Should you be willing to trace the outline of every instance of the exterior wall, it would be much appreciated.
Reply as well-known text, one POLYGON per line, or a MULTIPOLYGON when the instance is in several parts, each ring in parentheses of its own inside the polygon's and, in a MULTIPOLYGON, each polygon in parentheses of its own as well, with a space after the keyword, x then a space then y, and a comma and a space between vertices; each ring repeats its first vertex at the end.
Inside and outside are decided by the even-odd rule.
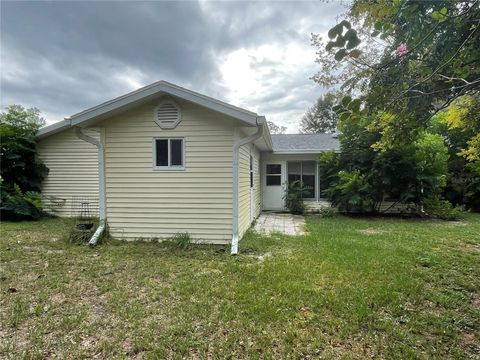
MULTIPOLYGON (((284 163, 291 161, 299 161, 312 160, 317 161, 319 157, 319 154, 274 154, 266 152, 261 153, 262 159, 262 164, 266 162, 274 162, 276 161, 284 163)), ((395 204, 391 201, 386 201, 380 204, 380 212, 391 214, 412 212, 414 206, 410 205, 400 204, 395 204)), ((322 180, 321 177, 317 183, 317 187, 316 191, 317 195, 317 200, 306 200, 305 203, 307 212, 316 212, 325 207, 330 207, 331 205, 329 201, 318 197, 319 191, 319 186, 321 188, 322 180)), ((265 186, 264 169, 262 165, 262 186, 265 186)))
POLYGON ((411 213, 418 211, 418 210, 414 204, 401 204, 395 203, 392 201, 385 201, 380 204, 380 209, 378 210, 382 213, 390 214, 411 213))
MULTIPOLYGON (((286 163, 289 161, 317 161, 319 157, 319 154, 274 154, 270 152, 261 152, 261 182, 262 194, 264 194, 266 185, 265 182, 265 164, 271 162, 277 162, 282 164, 283 168, 283 174, 282 178, 285 183, 287 180, 287 172, 286 163)), ((319 183, 317 176, 316 187, 317 201, 305 201, 307 207, 312 206, 316 207, 316 205, 320 199, 318 199, 319 190, 319 186, 321 183, 321 178, 319 183)), ((283 185, 283 191, 286 191, 285 185, 283 185)), ((263 207, 263 198, 262 200, 262 209, 263 207)))
POLYGON ((153 120, 153 109, 158 104, 158 100, 108 119, 99 124, 105 128, 107 217, 112 237, 127 239, 148 238, 167 238, 179 232, 188 232, 195 241, 214 243, 226 243, 231 241, 232 211, 232 172, 231 167, 234 132, 234 121, 219 114, 189 103, 175 99, 182 109, 182 120, 175 129, 165 130, 158 127, 153 120), (152 142, 154 137, 170 137, 184 137, 185 153, 185 169, 177 171, 153 171, 152 142))
POLYGON ((261 154, 259 150, 254 146, 254 174, 254 206, 255 218, 259 216, 261 212, 262 208, 262 193, 261 170, 261 154))
MULTIPOLYGON (((379 213, 390 214, 406 214, 413 213, 418 211, 414 204, 399 204, 392 201, 385 201, 380 204, 379 209, 379 213)), ((320 199, 319 201, 309 201, 305 202, 306 206, 306 211, 314 213, 319 211, 322 208, 327 207, 331 207, 331 203, 327 200, 320 199)))
MULTIPOLYGON (((62 217, 81 216, 82 202, 84 210, 88 207, 91 216, 98 216, 98 155, 96 147, 78 138, 73 129, 69 129, 41 140, 37 143, 37 148, 40 158, 49 169, 49 173, 42 185, 42 195, 45 207, 54 214, 62 217)), ((97 130, 83 131, 89 136, 99 139, 101 135, 97 130)))
POLYGON ((320 199, 322 200, 314 201, 305 201, 306 211, 309 212, 317 212, 322 208, 327 207, 331 207, 331 203, 327 200, 326 200, 320 199))
POLYGON ((246 144, 240 148, 239 153, 239 236, 241 238, 251 225, 253 219, 257 218, 261 210, 261 194, 260 171, 260 153, 253 144, 246 144), (252 156, 254 185, 252 196, 250 194, 250 155, 252 156), (251 198, 253 198, 253 204, 251 204, 251 198))

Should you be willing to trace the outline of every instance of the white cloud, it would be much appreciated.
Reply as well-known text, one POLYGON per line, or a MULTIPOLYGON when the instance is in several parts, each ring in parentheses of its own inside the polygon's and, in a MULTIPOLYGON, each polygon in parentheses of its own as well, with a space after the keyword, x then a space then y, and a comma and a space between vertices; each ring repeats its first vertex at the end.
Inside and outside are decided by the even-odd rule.
POLYGON ((229 89, 226 96, 227 100, 236 105, 247 108, 258 113, 266 115, 268 119, 280 125, 287 126, 289 132, 297 132, 299 119, 317 96, 318 88, 309 78, 315 71, 315 50, 310 47, 308 42, 304 43, 292 43, 277 43, 261 45, 253 48, 242 48, 226 54, 221 60, 219 67, 223 80, 224 87, 229 89))

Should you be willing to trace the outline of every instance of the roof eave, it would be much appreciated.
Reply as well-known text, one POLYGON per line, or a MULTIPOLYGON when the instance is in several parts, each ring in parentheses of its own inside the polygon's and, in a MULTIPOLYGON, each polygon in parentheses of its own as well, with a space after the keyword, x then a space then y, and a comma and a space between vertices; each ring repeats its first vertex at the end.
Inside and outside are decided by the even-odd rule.
POLYGON ((58 123, 40 129, 37 133, 36 138, 39 139, 49 136, 73 126, 85 127, 93 124, 98 121, 113 115, 134 106, 150 100, 162 93, 178 97, 185 100, 228 116, 237 120, 247 126, 255 126, 258 115, 252 112, 195 92, 164 81, 159 81, 142 88, 108 101, 73 115, 58 123))
POLYGON ((35 140, 40 140, 51 135, 58 133, 71 127, 71 123, 70 119, 67 118, 63 120, 48 126, 46 126, 38 130, 35 135, 35 140))
POLYGON ((273 144, 270 132, 267 124, 265 120, 265 122, 263 126, 265 127, 264 129, 263 138, 269 150, 273 150, 273 144))
POLYGON ((138 103, 147 101, 160 93, 163 93, 177 97, 239 120, 246 125, 256 125, 257 114, 192 91, 164 81, 159 81, 96 106, 71 116, 72 126, 77 126, 88 125, 106 117, 138 103))
POLYGON ((299 150, 293 149, 295 150, 273 150, 273 154, 280 155, 297 154, 319 154, 328 151, 340 152, 340 150, 332 149, 297 149, 299 150))

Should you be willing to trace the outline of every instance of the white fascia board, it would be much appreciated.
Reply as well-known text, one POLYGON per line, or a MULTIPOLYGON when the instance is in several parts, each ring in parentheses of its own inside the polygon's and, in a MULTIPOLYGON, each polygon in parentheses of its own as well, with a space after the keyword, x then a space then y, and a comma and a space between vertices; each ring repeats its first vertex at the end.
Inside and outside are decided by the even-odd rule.
POLYGON ((341 152, 339 150, 327 149, 299 149, 300 150, 295 150, 273 151, 273 154, 279 155, 298 154, 320 154, 327 151, 331 151, 331 150, 337 153, 341 152))
POLYGON ((266 143, 269 150, 273 150, 273 144, 270 132, 267 124, 266 120, 266 118, 263 126, 265 127, 263 134, 263 137, 266 143))
POLYGON ((39 140, 43 138, 54 134, 62 131, 66 129, 71 127, 71 123, 70 119, 65 119, 63 120, 58 122, 42 128, 38 130, 36 134, 35 135, 35 140, 39 140))
POLYGON ((71 116, 72 126, 80 126, 96 119, 100 119, 115 111, 149 98, 152 98, 159 93, 165 93, 185 100, 224 114, 239 120, 248 125, 256 125, 257 114, 200 94, 163 81, 159 81, 150 85, 96 106, 71 116))

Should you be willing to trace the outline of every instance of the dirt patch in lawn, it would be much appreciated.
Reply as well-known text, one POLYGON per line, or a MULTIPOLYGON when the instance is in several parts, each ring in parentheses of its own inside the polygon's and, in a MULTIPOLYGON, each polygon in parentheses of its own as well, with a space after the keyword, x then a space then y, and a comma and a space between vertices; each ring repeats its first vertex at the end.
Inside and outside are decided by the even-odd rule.
POLYGON ((366 228, 368 229, 362 229, 357 231, 360 233, 366 235, 376 235, 385 233, 385 230, 373 228, 366 228))
POLYGON ((459 220, 460 221, 450 221, 446 222, 447 225, 454 226, 467 226, 468 224, 468 222, 467 221, 463 221, 459 220))
POLYGON ((473 333, 463 333, 460 340, 462 346, 468 354, 469 354, 475 357, 480 355, 480 350, 479 341, 480 339, 473 333))
POLYGON ((474 308, 478 310, 480 310, 480 292, 477 292, 472 295, 472 297, 471 302, 474 308))
POLYGON ((460 245, 461 249, 468 252, 476 253, 480 253, 480 244, 476 244, 464 242, 461 242, 460 245))

